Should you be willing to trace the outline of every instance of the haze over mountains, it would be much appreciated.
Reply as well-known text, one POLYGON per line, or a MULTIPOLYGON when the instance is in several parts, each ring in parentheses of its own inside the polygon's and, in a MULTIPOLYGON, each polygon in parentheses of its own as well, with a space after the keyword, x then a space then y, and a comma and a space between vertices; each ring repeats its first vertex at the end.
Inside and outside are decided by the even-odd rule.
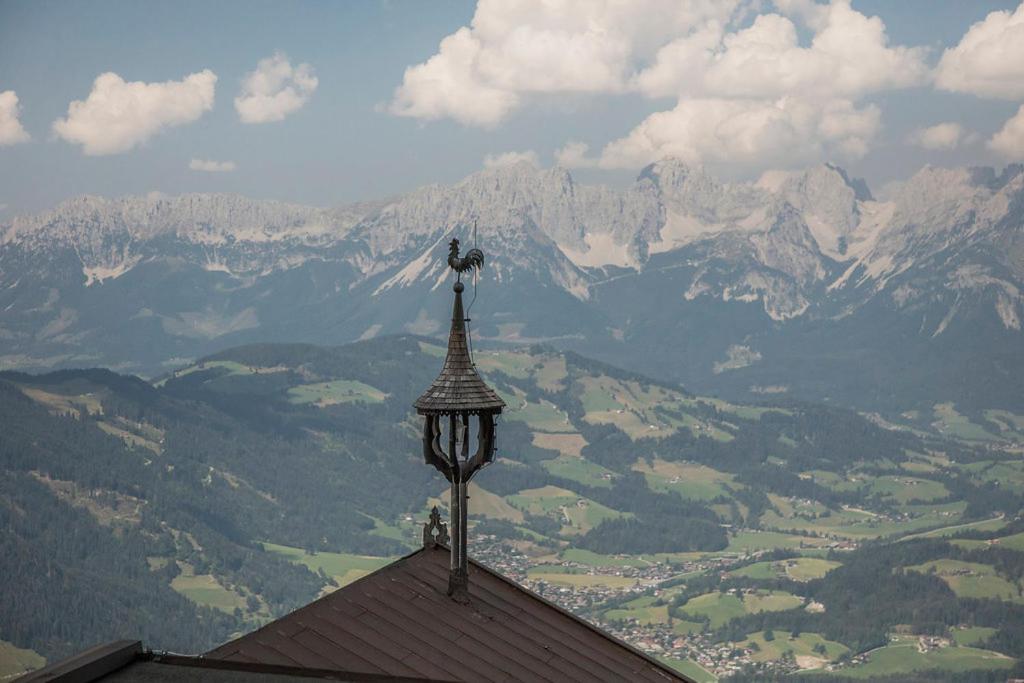
POLYGON ((1024 169, 922 169, 885 201, 875 200, 866 186, 832 165, 767 174, 754 184, 729 184, 674 160, 649 165, 627 189, 579 185, 564 168, 537 169, 526 163, 484 170, 450 186, 432 185, 388 201, 321 209, 222 195, 146 196, 113 200, 81 196, 43 214, 17 218, 0 228, 0 360, 6 368, 36 369, 103 365, 151 375, 219 348, 255 341, 339 343, 391 333, 442 334, 446 329, 448 297, 427 295, 449 280, 445 259, 452 234, 471 242, 473 222, 488 260, 479 285, 487 304, 471 311, 477 341, 546 342, 744 401, 774 393, 895 412, 951 401, 968 410, 1023 407, 1024 353, 1024 169))

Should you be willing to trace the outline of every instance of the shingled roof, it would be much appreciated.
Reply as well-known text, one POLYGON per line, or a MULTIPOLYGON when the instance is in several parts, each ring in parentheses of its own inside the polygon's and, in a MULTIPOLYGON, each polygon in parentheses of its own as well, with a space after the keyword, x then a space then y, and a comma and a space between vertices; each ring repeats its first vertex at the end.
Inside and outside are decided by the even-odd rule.
POLYGON ((449 550, 440 545, 425 547, 266 626, 212 650, 204 657, 231 661, 323 669, 340 668, 347 671, 460 681, 655 681, 663 683, 689 680, 648 656, 471 559, 470 601, 462 604, 446 596, 449 571, 449 550))
POLYGON ((443 415, 465 411, 472 414, 483 412, 499 413, 505 405, 504 401, 486 384, 476 371, 468 349, 466 329, 462 301, 462 283, 457 281, 447 353, 442 371, 427 390, 413 405, 420 415, 443 415))

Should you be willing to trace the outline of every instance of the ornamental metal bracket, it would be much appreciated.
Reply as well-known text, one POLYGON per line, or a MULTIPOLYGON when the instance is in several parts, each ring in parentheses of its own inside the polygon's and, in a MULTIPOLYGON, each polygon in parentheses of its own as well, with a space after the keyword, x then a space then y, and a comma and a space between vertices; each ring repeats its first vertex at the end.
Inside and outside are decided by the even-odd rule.
POLYGON ((427 416, 424 421, 424 429, 422 443, 425 463, 434 467, 451 483, 468 482, 477 471, 494 460, 494 434, 495 422, 493 414, 483 414, 479 416, 479 431, 477 435, 477 449, 471 457, 468 452, 469 440, 469 416, 464 414, 460 420, 453 419, 452 424, 457 432, 457 440, 462 446, 461 458, 455 452, 446 453, 441 444, 442 434, 440 416, 427 416))
POLYGON ((424 547, 434 547, 440 545, 449 545, 450 541, 447 524, 441 521, 441 517, 438 508, 434 506, 429 518, 429 522, 424 524, 423 531, 423 543, 424 547))

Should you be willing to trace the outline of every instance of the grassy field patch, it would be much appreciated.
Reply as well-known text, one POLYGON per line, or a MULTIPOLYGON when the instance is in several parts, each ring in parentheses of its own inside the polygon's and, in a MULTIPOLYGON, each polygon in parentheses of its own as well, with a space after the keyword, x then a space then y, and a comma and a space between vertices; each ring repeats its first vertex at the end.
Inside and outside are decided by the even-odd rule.
POLYGON ((768 579, 787 578, 797 581, 804 582, 823 577, 827 572, 839 566, 840 563, 819 558, 807 557, 801 557, 784 560, 759 562, 728 572, 731 576, 755 579, 768 579))
POLYGON ((266 551, 275 553, 283 556, 290 561, 304 565, 314 572, 318 572, 322 569, 324 573, 333 578, 342 586, 352 582, 391 562, 393 558, 368 556, 345 553, 321 552, 311 555, 306 553, 303 549, 265 542, 261 544, 266 551))
POLYGON ((467 492, 471 500, 470 505, 471 514, 484 516, 496 519, 501 519, 515 523, 522 523, 524 519, 523 513, 503 498, 484 489, 475 483, 470 482, 467 492))
POLYGON ((841 566, 841 563, 824 559, 809 557, 798 558, 782 561, 785 573, 788 577, 796 581, 804 582, 820 578, 836 567, 841 566))
POLYGON ((507 419, 523 421, 532 429, 541 432, 568 433, 576 433, 576 428, 571 423, 567 415, 547 400, 541 399, 540 403, 528 402, 517 394, 512 401, 503 393, 502 397, 510 408, 505 414, 507 419))
POLYGON ((579 383, 582 389, 581 399, 585 413, 585 420, 592 424, 610 424, 615 426, 633 439, 668 436, 681 428, 689 429, 695 436, 705 435, 718 440, 727 441, 733 438, 732 434, 711 422, 702 420, 686 412, 685 397, 679 392, 652 385, 643 385, 635 381, 622 381, 604 376, 580 378, 579 383))
POLYGON ((763 525, 781 529, 835 536, 856 540, 910 534, 922 529, 944 525, 951 526, 960 519, 965 506, 962 502, 935 504, 903 504, 898 508, 908 516, 902 519, 894 519, 860 508, 845 506, 840 510, 826 510, 811 520, 800 516, 784 517, 771 510, 763 514, 760 521, 763 525))
POLYGON ((79 419, 83 413, 87 415, 103 415, 103 409, 99 398, 91 394, 75 395, 68 395, 56 394, 32 387, 20 387, 22 393, 37 402, 49 407, 52 412, 71 415, 79 419))
POLYGON ((447 354, 447 350, 445 347, 420 341, 418 344, 421 351, 426 354, 438 358, 444 358, 447 354))
POLYGON ((162 447, 158 443, 106 421, 97 421, 96 424, 102 431, 122 439, 128 447, 132 449, 139 447, 147 449, 157 455, 162 454, 162 447))
POLYGON ((528 573, 529 580, 538 581, 544 581, 548 584, 578 588, 584 588, 598 586, 603 586, 614 589, 624 589, 634 587, 637 583, 637 579, 621 576, 560 573, 548 571, 535 571, 541 568, 531 568, 528 573))
POLYGON ((480 351, 475 354, 475 362, 478 369, 485 373, 498 372, 519 379, 528 379, 536 363, 536 359, 528 353, 515 351, 494 351, 490 352, 480 351))
POLYGON ((960 672, 978 669, 1001 669, 1011 667, 1016 660, 998 653, 969 647, 951 647, 939 648, 926 652, 921 652, 917 643, 898 643, 871 651, 867 656, 867 660, 864 664, 839 670, 836 674, 856 678, 869 679, 931 669, 938 669, 951 672, 960 672))
POLYGON ((747 578, 758 580, 767 580, 779 578, 780 572, 777 563, 768 561, 759 562, 730 571, 729 576, 747 578))
POLYGON ((575 481, 587 486, 610 488, 616 475, 610 470, 582 458, 570 456, 561 456, 551 460, 544 461, 540 464, 553 475, 575 481))
POLYGON ((1011 461, 984 461, 960 465, 961 469, 969 473, 974 478, 980 481, 991 482, 997 482, 1002 486, 1018 488, 1024 488, 1024 462, 1017 460, 1011 461))
POLYGON ((296 404, 313 404, 322 407, 338 404, 361 402, 366 403, 381 403, 387 398, 387 394, 379 389, 355 380, 334 380, 326 382, 301 385, 290 388, 288 392, 290 402, 296 404))
POLYGON ((174 578, 171 582, 171 588, 196 604, 208 606, 227 613, 232 613, 236 607, 246 609, 245 601, 243 597, 234 591, 227 589, 211 574, 193 575, 187 569, 174 578))
POLYGON ((994 568, 990 565, 949 559, 939 559, 906 568, 910 570, 925 573, 933 573, 947 583, 957 596, 969 598, 991 598, 1024 604, 1024 596, 1016 585, 997 575, 994 568))
POLYGON ((965 646, 974 646, 983 642, 996 633, 998 629, 990 627, 976 626, 953 629, 952 633, 953 639, 958 645, 965 646))
POLYGON ((803 598, 785 592, 757 590, 745 594, 713 592, 694 597, 679 608, 690 615, 708 617, 712 629, 718 628, 730 620, 744 615, 768 611, 780 611, 798 607, 804 603, 803 598))
POLYGON ((638 623, 647 625, 652 624, 663 624, 668 622, 668 606, 664 605, 652 606, 641 606, 633 607, 625 606, 622 608, 609 610, 603 614, 605 619, 612 620, 634 620, 638 623))
POLYGON ((603 555, 588 550, 576 548, 569 548, 561 552, 560 557, 565 560, 597 567, 644 567, 653 564, 651 560, 640 557, 625 555, 603 555))
POLYGON ((781 630, 773 631, 774 639, 766 640, 764 631, 749 634, 746 641, 740 646, 756 650, 751 656, 752 661, 762 662, 779 660, 785 652, 791 652, 803 668, 817 668, 831 661, 835 661, 841 655, 849 651, 847 647, 839 643, 827 640, 817 633, 802 633, 793 639, 791 633, 781 630), (819 652, 824 648, 824 653, 819 652))
POLYGON ((820 547, 830 543, 827 539, 812 538, 775 532, 750 530, 742 530, 730 536, 728 546, 723 552, 728 553, 742 553, 760 550, 767 550, 779 548, 788 549, 795 549, 803 547, 820 547))
POLYGON ((935 420, 931 425, 941 434, 969 441, 983 441, 994 440, 998 438, 983 427, 974 423, 967 417, 959 413, 951 402, 935 404, 933 411, 935 420))
POLYGON ((558 392, 562 391, 566 388, 564 382, 568 376, 568 370, 564 356, 559 355, 542 358, 534 371, 534 380, 539 388, 545 391, 554 392, 558 392))
MULTIPOLYGON (((900 540, 910 540, 916 538, 938 538, 951 536, 967 530, 990 531, 995 531, 1007 525, 1006 520, 1002 517, 997 517, 992 519, 976 521, 939 528, 917 534, 909 535, 900 540)), ((987 541, 970 541, 967 543, 972 543, 979 544, 973 547, 981 547, 989 542, 987 541)), ((954 540, 954 543, 958 544, 962 541, 954 540)), ((1024 546, 1020 549, 1024 550, 1024 546)))
POLYGON ((650 489, 661 492, 676 492, 685 498, 696 500, 711 500, 717 497, 730 495, 725 485, 733 483, 733 476, 696 463, 672 462, 656 459, 651 464, 641 458, 633 465, 632 470, 643 473, 650 489))
POLYGON ((19 648, 8 642, 0 640, 0 679, 14 678, 26 672, 42 668, 46 663, 46 659, 34 651, 29 649, 19 648))
POLYGON ((1024 416, 1018 415, 1008 411, 991 409, 993 410, 985 410, 983 414, 986 420, 995 424, 1000 429, 1000 435, 1004 438, 1020 442, 1024 440, 1024 416))
POLYGON ((951 540, 953 544, 966 549, 977 549, 986 547, 990 545, 1017 551, 1024 552, 1024 532, 1006 536, 990 540, 958 539, 951 540))
POLYGON ((535 447, 556 451, 563 455, 578 458, 582 458, 582 450, 588 443, 581 434, 575 433, 556 433, 534 432, 532 442, 535 447))

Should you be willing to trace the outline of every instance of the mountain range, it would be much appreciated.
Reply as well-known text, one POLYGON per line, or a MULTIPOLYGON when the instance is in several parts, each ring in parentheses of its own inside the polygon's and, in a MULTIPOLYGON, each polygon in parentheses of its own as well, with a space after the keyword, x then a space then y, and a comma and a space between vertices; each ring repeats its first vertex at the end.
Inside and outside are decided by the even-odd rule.
POLYGON ((924 168, 880 202, 863 183, 831 164, 800 171, 767 173, 754 183, 726 183, 676 160, 647 166, 627 189, 579 184, 562 168, 539 169, 527 163, 483 170, 451 186, 431 185, 390 200, 323 209, 224 195, 147 196, 112 199, 79 196, 49 211, 0 224, 0 365, 11 370, 101 366, 152 376, 188 360, 240 343, 281 341, 338 344, 389 333, 444 334, 451 301, 440 291, 451 278, 445 261, 452 236, 487 253, 485 268, 468 293, 474 340, 481 344, 544 342, 740 401, 781 394, 889 413, 928 412, 937 403, 953 402, 962 410, 1021 409, 1024 397, 1024 168, 924 168))

